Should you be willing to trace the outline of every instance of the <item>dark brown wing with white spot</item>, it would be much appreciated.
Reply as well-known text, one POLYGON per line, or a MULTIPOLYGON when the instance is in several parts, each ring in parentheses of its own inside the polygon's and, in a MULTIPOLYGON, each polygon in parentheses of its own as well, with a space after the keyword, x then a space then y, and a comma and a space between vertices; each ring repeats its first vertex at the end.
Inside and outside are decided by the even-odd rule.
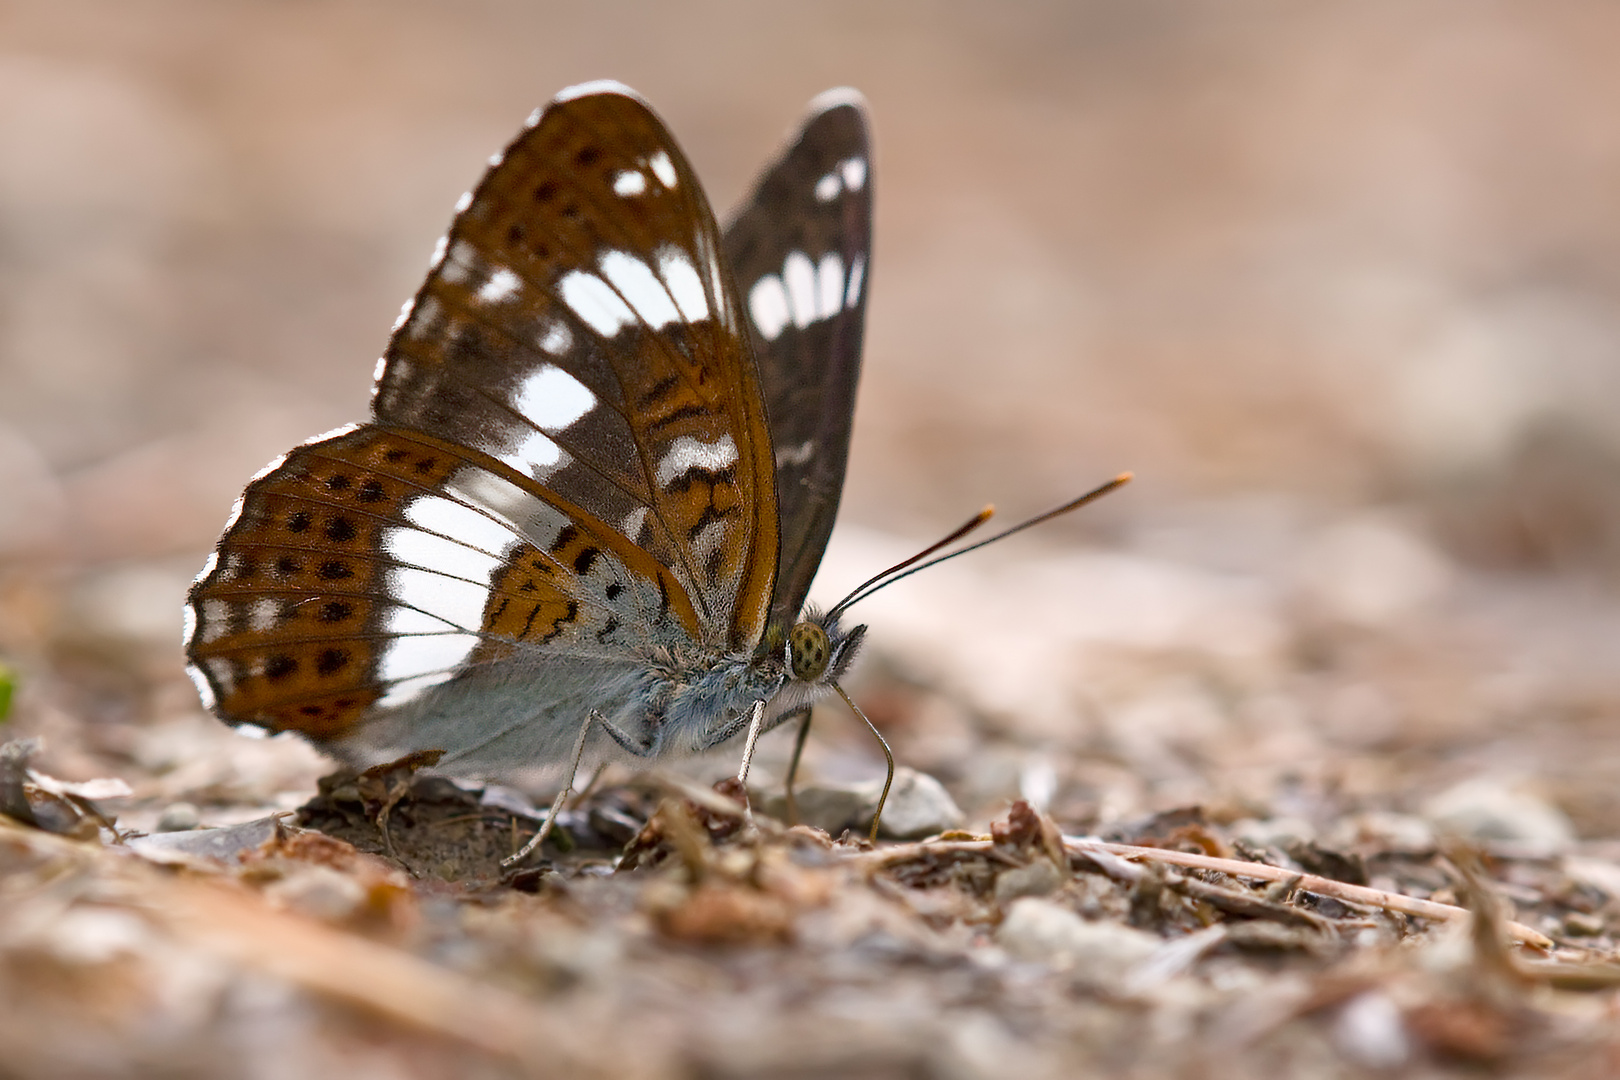
POLYGON ((745 304, 767 405, 776 461, 776 486, 782 542, 769 621, 780 628, 791 624, 800 611, 832 529, 843 485, 861 356, 872 230, 872 174, 869 129, 864 101, 854 90, 835 90, 817 97, 805 122, 778 159, 765 173, 725 233, 725 251, 745 304))
POLYGON ((736 291, 722 265, 718 229, 693 172, 665 127, 644 103, 622 88, 585 87, 561 95, 510 145, 465 202, 422 289, 403 315, 379 371, 373 410, 380 423, 412 428, 489 455, 517 472, 522 482, 586 509, 666 565, 692 601, 702 642, 735 648, 751 648, 763 634, 777 560, 778 534, 774 471, 762 398, 736 291))
POLYGON ((374 716, 421 705, 423 697, 464 672, 490 670, 543 645, 548 656, 608 663, 697 632, 697 616, 671 573, 603 520, 534 484, 498 459, 420 433, 371 425, 337 432, 299 447, 249 485, 216 553, 188 597, 187 653, 204 699, 226 720, 303 733, 324 742, 342 742, 374 716))

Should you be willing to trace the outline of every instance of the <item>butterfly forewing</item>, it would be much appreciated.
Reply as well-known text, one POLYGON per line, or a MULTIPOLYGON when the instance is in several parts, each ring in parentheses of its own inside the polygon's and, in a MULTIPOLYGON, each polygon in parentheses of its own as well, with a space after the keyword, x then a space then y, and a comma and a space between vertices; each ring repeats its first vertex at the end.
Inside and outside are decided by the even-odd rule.
POLYGON ((397 328, 379 375, 374 404, 376 418, 483 451, 570 502, 588 508, 670 569, 692 600, 706 643, 751 648, 763 632, 778 542, 772 463, 761 396, 737 297, 720 261, 718 229, 697 180, 674 140, 648 107, 626 91, 567 94, 547 108, 494 164, 452 226, 434 269, 397 328))
MULTIPOLYGON (((470 761, 557 760, 556 740, 655 659, 683 649, 751 650, 763 633, 778 549, 773 466, 762 398, 735 290, 721 262, 718 229, 693 173, 663 125, 639 99, 619 89, 566 93, 540 114, 495 163, 461 208, 427 281, 402 317, 380 368, 372 423, 302 445, 249 485, 216 553, 190 594, 187 648, 200 689, 225 719, 305 732, 357 758, 437 744, 470 761)), ((634 714, 634 694, 616 696, 634 714)))
POLYGON ((872 174, 869 128, 863 99, 854 91, 840 89, 820 96, 787 148, 763 176, 724 236, 725 250, 746 309, 775 448, 776 484, 782 540, 770 622, 784 628, 798 616, 831 532, 843 484, 861 354, 872 232, 872 174))

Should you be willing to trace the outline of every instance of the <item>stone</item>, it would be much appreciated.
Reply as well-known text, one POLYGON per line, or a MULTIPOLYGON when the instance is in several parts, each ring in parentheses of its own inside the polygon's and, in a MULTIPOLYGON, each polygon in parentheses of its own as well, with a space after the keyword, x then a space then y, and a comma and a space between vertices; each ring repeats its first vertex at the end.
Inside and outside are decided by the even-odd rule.
POLYGON ((1041 858, 1025 866, 1009 868, 997 875, 994 892, 996 903, 1004 909, 1015 900, 1027 896, 1043 896, 1055 891, 1063 884, 1065 878, 1061 871, 1049 859, 1041 858))
MULTIPOLYGON (((906 767, 897 768, 880 826, 880 835, 894 839, 917 839, 960 827, 965 817, 942 784, 932 776, 906 767)), ((867 785, 870 797, 870 807, 862 816, 868 824, 882 790, 882 781, 867 785)))
POLYGON ((155 831, 162 833, 180 832, 197 829, 200 824, 200 814, 197 807, 189 802, 180 801, 171 804, 162 811, 155 826, 155 831))
MULTIPOLYGON (((891 839, 917 839, 960 827, 965 817, 938 779, 907 767, 898 767, 880 825, 880 836, 891 839)), ((800 824, 814 826, 835 837, 846 829, 867 830, 883 789, 883 778, 871 781, 844 785, 817 785, 798 788, 796 795, 800 824)), ((788 816, 785 795, 775 792, 763 798, 753 796, 764 813, 785 821, 788 816)))
POLYGON ((1162 944, 1158 936, 1117 923, 1085 920, 1069 908, 1044 898, 1024 897, 1013 901, 995 934, 995 940, 1008 955, 1016 959, 1049 964, 1071 970, 1088 985, 1117 989, 1123 986, 1130 971, 1153 956, 1162 944))
MULTIPOLYGON (((870 804, 864 792, 855 786, 814 785, 799 788, 795 793, 798 812, 797 823, 819 829, 834 837, 863 820, 870 821, 870 804)), ((789 817, 785 795, 778 791, 761 798, 752 794, 751 799, 765 814, 786 822, 789 817)))
POLYGON ((1390 996, 1381 991, 1371 990, 1353 997, 1340 1009, 1332 1030, 1333 1041, 1347 1057, 1366 1067, 1381 1070, 1394 1069, 1406 1063, 1411 1054, 1411 1047, 1400 1009, 1390 996))
POLYGON ((360 882, 334 868, 310 864, 301 864, 292 868, 287 876, 266 886, 265 894, 306 916, 332 923, 342 923, 354 917, 367 902, 366 887, 360 882))
POLYGON ((1574 838, 1574 827, 1562 811, 1537 795, 1515 784, 1488 777, 1479 777, 1456 785, 1429 800, 1423 808, 1423 815, 1438 831, 1474 841, 1516 843, 1551 852, 1567 848, 1574 838))

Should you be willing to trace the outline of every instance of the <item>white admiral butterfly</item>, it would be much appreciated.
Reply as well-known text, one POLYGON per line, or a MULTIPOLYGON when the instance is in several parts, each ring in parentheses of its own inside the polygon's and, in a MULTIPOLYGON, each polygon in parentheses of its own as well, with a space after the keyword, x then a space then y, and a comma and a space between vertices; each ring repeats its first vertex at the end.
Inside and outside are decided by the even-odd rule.
MULTIPOLYGON (((376 374, 371 421, 310 440, 267 467, 247 487, 188 598, 185 646, 200 696, 226 722, 301 733, 348 763, 367 767, 438 749, 440 770, 485 778, 534 779, 585 759, 650 758, 706 751, 748 730, 743 776, 757 736, 836 690, 865 633, 840 618, 862 589, 828 613, 800 612, 832 527, 844 478, 870 270, 872 168, 865 105, 851 90, 824 94, 723 235, 677 143, 643 100, 619 84, 595 83, 567 89, 536 115, 462 202, 419 293, 404 308, 376 374)), ((863 585, 880 588, 915 559, 863 585)))

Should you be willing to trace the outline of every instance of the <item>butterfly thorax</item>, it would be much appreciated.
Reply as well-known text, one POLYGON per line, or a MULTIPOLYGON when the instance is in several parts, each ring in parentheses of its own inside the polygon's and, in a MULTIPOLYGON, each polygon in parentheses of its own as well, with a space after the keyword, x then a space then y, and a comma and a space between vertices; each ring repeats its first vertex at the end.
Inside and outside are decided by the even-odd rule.
POLYGON ((764 729, 768 730, 832 692, 832 683, 849 669, 867 630, 863 624, 844 630, 836 620, 811 610, 784 634, 778 627, 768 633, 762 649, 755 653, 678 660, 660 674, 668 691, 659 719, 658 741, 665 752, 700 752, 717 746, 742 732, 756 701, 766 702, 764 729))

